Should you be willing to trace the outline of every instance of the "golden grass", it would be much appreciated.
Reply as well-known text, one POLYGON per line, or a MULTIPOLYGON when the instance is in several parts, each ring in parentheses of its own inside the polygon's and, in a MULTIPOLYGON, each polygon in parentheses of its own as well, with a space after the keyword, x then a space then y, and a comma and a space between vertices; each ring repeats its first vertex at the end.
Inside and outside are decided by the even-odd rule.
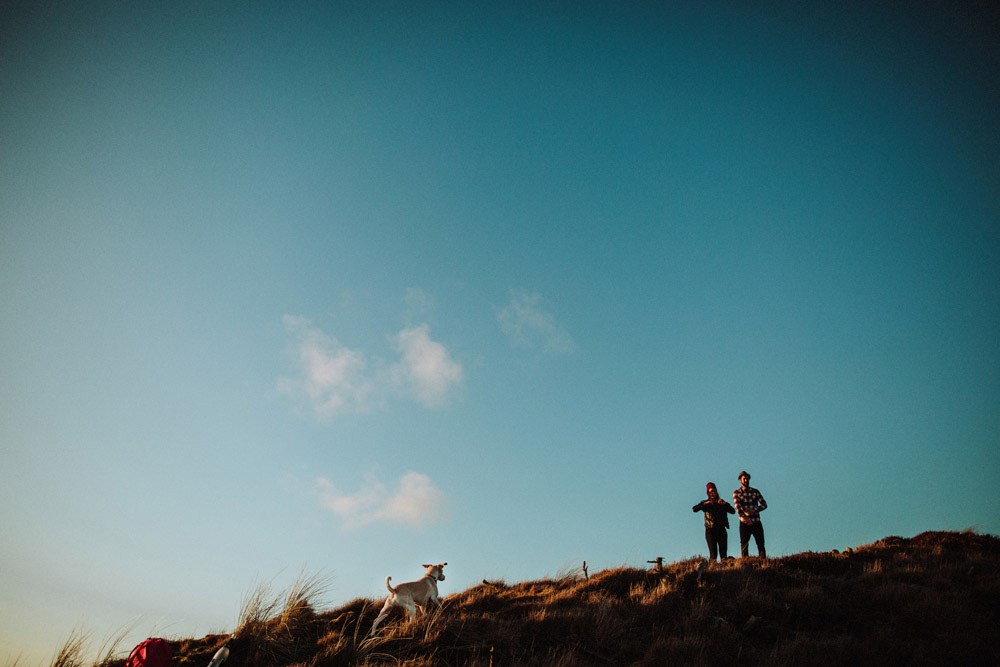
MULTIPOLYGON (((122 628, 117 632, 107 637, 98 647, 96 651, 92 650, 92 633, 79 627, 73 630, 50 664, 53 667, 106 667, 123 661, 121 657, 124 639, 131 633, 134 626, 130 625, 122 628)), ((8 667, 15 667, 21 661, 17 659, 8 667)))
MULTIPOLYGON (((266 584, 256 587, 244 600, 227 667, 465 666, 486 667, 513 665, 772 665, 889 665, 996 664, 1000 643, 1000 538, 969 533, 924 533, 911 539, 892 537, 845 552, 805 553, 766 560, 733 560, 706 566, 697 558, 668 565, 660 572, 624 567, 590 573, 589 579, 569 571, 556 578, 509 584, 502 581, 487 582, 444 598, 444 608, 411 621, 395 613, 373 638, 366 637, 381 601, 358 599, 330 611, 314 612, 315 599, 324 591, 323 578, 301 577, 292 588, 275 595, 266 584)), ((175 664, 203 667, 226 636, 178 641, 175 664)), ((72 650, 58 667, 77 667, 72 650)))
MULTIPOLYGON (((232 654, 242 655, 236 662, 253 667, 270 667, 274 665, 291 665, 315 652, 315 644, 323 630, 314 609, 329 589, 329 577, 322 574, 308 575, 303 571, 287 589, 275 592, 270 582, 258 582, 242 599, 236 630, 232 634, 230 665, 233 661, 232 654)), ((216 648, 223 641, 215 641, 216 648)))
POLYGON ((75 628, 62 646, 51 664, 51 667, 82 667, 89 664, 85 656, 88 650, 90 638, 90 633, 79 628, 75 628))

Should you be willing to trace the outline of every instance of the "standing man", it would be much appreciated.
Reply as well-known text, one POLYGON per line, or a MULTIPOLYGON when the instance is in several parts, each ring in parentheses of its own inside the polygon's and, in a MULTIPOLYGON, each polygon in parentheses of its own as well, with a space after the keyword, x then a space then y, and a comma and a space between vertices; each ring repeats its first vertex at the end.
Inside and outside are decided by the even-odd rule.
POLYGON ((750 476, 746 471, 740 471, 739 476, 741 487, 733 492, 733 502, 740 521, 739 527, 740 531, 741 555, 745 559, 748 555, 749 537, 753 536, 761 559, 766 557, 763 527, 760 521, 759 513, 767 508, 767 504, 759 491, 749 486, 750 476))
POLYGON ((714 561, 718 556, 721 561, 727 558, 727 532, 729 525, 727 514, 734 514, 735 510, 728 502, 720 498, 716 485, 710 481, 706 486, 708 498, 699 503, 692 508, 693 512, 704 511, 704 519, 706 540, 709 548, 710 560, 714 561))

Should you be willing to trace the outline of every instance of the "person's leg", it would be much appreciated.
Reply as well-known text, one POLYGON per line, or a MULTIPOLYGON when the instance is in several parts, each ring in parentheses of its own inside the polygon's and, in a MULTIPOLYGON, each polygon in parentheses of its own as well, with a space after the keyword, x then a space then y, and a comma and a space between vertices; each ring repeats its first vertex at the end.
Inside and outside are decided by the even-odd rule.
POLYGON ((715 560, 717 556, 716 543, 712 528, 706 526, 705 531, 706 541, 708 545, 709 553, 709 560, 715 560))
POLYGON ((751 532, 751 527, 740 521, 739 526, 740 541, 741 557, 745 558, 748 557, 748 545, 751 532))
POLYGON ((766 553, 764 535, 763 527, 761 523, 757 523, 754 527, 754 531, 753 533, 758 552, 759 557, 766 558, 766 553))
POLYGON ((725 527, 720 527, 717 534, 720 560, 725 560, 728 556, 727 541, 728 543, 728 532, 725 527))

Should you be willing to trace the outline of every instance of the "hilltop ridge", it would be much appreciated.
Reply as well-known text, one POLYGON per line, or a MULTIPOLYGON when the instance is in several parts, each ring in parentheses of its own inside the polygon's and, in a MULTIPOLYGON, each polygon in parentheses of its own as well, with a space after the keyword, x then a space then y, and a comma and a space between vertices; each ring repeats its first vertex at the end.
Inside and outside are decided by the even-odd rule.
MULTIPOLYGON (((924 532, 912 538, 891 537, 844 551, 808 552, 764 560, 731 560, 706 566, 697 558, 666 565, 661 571, 624 568, 521 583, 487 582, 444 598, 444 612, 428 614, 412 623, 395 614, 372 640, 366 638, 381 601, 359 598, 335 609, 317 613, 310 602, 317 582, 307 581, 282 599, 248 598, 226 667, 335 667, 359 665, 455 666, 528 665, 935 665, 1000 665, 1000 538, 968 532, 924 532)), ((172 664, 203 667, 228 636, 212 635, 198 639, 170 640, 176 651, 172 664)))

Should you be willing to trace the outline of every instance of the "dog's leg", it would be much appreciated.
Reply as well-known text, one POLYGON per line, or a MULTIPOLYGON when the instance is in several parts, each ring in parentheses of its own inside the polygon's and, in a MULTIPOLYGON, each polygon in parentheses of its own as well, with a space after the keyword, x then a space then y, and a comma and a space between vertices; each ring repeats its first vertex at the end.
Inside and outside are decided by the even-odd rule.
POLYGON ((369 636, 374 636, 375 633, 378 626, 384 619, 388 617, 393 605, 392 599, 388 597, 380 613, 375 620, 371 629, 369 636))

